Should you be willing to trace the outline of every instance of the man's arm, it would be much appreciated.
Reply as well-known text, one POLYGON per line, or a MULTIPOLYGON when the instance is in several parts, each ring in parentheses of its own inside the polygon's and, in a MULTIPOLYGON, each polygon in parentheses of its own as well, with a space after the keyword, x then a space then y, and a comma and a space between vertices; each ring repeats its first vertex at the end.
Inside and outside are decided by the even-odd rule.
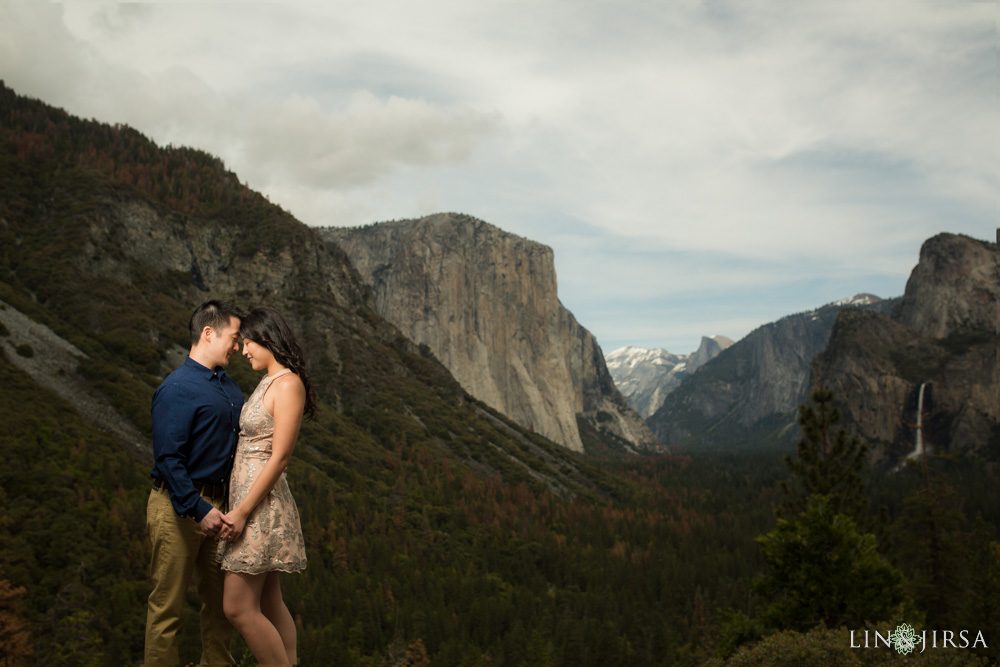
MULTIPOLYGON (((154 395, 152 403, 153 446, 157 469, 170 492, 170 499, 177 515, 192 517, 200 523, 214 510, 213 506, 202 498, 193 484, 187 469, 187 446, 192 430, 196 410, 193 396, 177 384, 162 386, 154 395)), ((209 528, 214 525, 210 519, 209 528)))

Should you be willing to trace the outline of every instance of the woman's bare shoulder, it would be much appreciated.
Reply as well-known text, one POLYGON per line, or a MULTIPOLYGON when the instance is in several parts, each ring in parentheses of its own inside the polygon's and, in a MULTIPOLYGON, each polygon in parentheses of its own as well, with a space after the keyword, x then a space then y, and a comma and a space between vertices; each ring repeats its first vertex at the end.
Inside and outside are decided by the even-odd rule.
POLYGON ((275 393, 275 398, 293 398, 299 396, 305 397, 305 388, 304 384, 299 376, 293 372, 289 372, 275 379, 272 383, 270 390, 275 393))

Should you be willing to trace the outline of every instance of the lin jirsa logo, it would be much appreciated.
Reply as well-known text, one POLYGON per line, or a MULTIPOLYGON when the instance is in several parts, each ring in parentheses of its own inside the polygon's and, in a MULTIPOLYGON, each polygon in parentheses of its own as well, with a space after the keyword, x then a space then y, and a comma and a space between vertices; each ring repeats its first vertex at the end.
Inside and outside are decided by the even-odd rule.
POLYGON ((890 638, 893 646, 898 654, 907 655, 916 647, 918 637, 914 629, 909 624, 904 623, 896 627, 895 632, 890 634, 890 638))
POLYGON ((870 634, 869 630, 864 631, 862 645, 860 636, 856 638, 854 629, 850 632, 851 648, 893 648, 901 655, 908 655, 920 647, 919 653, 923 653, 926 649, 951 648, 959 649, 978 648, 989 649, 982 632, 976 630, 975 638, 970 641, 973 632, 968 630, 954 631, 949 630, 941 631, 933 630, 929 636, 925 629, 918 634, 912 626, 903 622, 892 631, 884 634, 876 629, 870 634))

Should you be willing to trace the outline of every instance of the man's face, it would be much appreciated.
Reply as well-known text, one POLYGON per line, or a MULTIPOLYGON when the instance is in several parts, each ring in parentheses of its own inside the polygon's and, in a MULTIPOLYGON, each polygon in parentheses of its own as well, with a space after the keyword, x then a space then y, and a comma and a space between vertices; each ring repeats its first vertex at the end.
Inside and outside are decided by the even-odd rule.
POLYGON ((232 353, 238 350, 238 344, 240 320, 234 317, 230 317, 228 326, 220 330, 211 329, 203 334, 203 338, 208 347, 214 366, 227 366, 232 353))

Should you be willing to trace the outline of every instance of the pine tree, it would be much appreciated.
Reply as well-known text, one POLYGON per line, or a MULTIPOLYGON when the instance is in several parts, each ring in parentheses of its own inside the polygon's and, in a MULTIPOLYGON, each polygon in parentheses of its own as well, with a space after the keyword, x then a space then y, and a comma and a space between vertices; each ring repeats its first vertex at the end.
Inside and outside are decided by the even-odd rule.
POLYGON ((811 392, 810 402, 800 406, 798 422, 803 429, 796 457, 788 456, 785 460, 793 479, 780 485, 786 496, 775 529, 758 539, 768 570, 756 583, 755 589, 771 602, 763 614, 764 624, 772 629, 806 631, 821 623, 831 627, 889 620, 903 605, 912 606, 905 589, 903 575, 879 556, 875 536, 858 529, 865 520, 866 499, 862 478, 868 447, 841 426, 841 414, 834 404, 834 392, 821 386, 811 392))
POLYGON ((834 392, 821 385, 812 391, 809 402, 799 406, 798 422, 802 429, 802 435, 798 444, 797 457, 787 456, 785 460, 793 475, 793 483, 784 482, 780 485, 787 498, 780 513, 787 518, 793 518, 807 509, 813 495, 828 496, 834 514, 844 514, 863 525, 866 503, 862 474, 866 461, 868 446, 839 425, 842 420, 841 412, 834 404, 834 392))
POLYGON ((757 591, 772 600, 764 614, 767 624, 773 628, 806 631, 822 623, 831 629, 845 625, 857 627, 865 623, 889 620, 901 605, 909 603, 902 574, 878 555, 874 535, 859 533, 853 519, 836 511, 832 496, 813 495, 807 508, 794 522, 779 518, 777 527, 770 533, 757 539, 769 570, 756 584, 757 591))

